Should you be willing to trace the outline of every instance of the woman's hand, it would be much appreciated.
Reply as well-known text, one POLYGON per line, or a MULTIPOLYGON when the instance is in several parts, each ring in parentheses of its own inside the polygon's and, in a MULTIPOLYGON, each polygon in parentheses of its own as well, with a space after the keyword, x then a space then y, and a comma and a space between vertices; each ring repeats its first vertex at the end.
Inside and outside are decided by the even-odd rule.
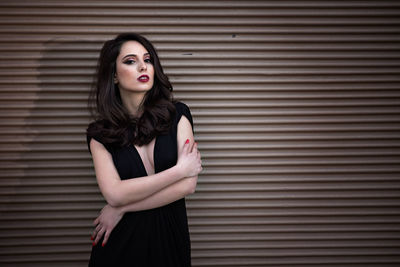
POLYGON ((197 176, 202 170, 201 161, 201 157, 200 152, 199 152, 197 147, 197 143, 195 143, 192 149, 192 151, 190 151, 190 145, 189 138, 185 143, 182 149, 179 149, 178 154, 178 158, 177 165, 181 171, 183 175, 183 177, 190 177, 197 176))
POLYGON ((94 224, 96 227, 93 233, 92 238, 93 242, 93 246, 96 245, 103 235, 104 235, 104 239, 102 245, 104 247, 112 231, 121 219, 124 213, 118 208, 113 207, 107 204, 101 211, 100 215, 95 219, 94 224))

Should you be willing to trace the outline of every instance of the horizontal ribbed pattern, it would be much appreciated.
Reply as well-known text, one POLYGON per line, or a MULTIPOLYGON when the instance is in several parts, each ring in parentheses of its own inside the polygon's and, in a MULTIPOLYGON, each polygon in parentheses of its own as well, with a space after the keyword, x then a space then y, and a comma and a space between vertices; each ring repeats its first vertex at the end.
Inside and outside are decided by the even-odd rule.
POLYGON ((190 106, 195 122, 195 135, 202 153, 204 168, 195 194, 187 198, 192 245, 192 266, 396 266, 400 263, 400 3, 396 1, 74 1, 30 1, 17 0, 0 2, 0 266, 86 266, 90 251, 92 223, 104 202, 96 184, 92 164, 85 141, 85 130, 89 121, 86 102, 99 51, 104 41, 123 31, 138 31, 150 39, 158 49, 164 68, 174 86, 175 96, 190 106))

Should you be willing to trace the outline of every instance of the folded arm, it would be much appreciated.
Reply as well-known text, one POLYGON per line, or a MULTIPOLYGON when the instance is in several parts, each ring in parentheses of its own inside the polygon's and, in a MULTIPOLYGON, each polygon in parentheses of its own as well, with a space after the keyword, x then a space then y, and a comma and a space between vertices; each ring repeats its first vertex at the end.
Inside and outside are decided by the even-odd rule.
POLYGON ((121 213, 151 209, 161 207, 183 198, 188 195, 194 193, 197 183, 197 176, 185 178, 175 183, 144 199, 136 202, 119 207, 117 207, 121 213))
MULTIPOLYGON (((113 162, 111 154, 105 148, 101 143, 93 139, 91 140, 90 145, 98 184, 101 191, 108 204, 115 207, 137 202, 145 199, 151 196, 157 192, 177 182, 186 177, 196 176, 201 170, 201 161, 196 147, 190 151, 193 144, 193 137, 190 122, 183 116, 178 125, 178 144, 180 148, 178 152, 179 155, 177 164, 170 168, 161 172, 148 176, 141 177, 133 179, 121 180, 113 162), (186 139, 189 139, 189 143, 185 144, 186 139)), ((179 183, 179 185, 186 185, 186 183, 179 183)))
MULTIPOLYGON (((186 177, 168 186, 148 197, 142 200, 129 204, 120 207, 120 211, 125 212, 145 210, 160 207, 166 205, 182 198, 190 194, 194 193, 197 184, 197 180, 198 176, 197 175, 189 177, 186 177)), ((185 144, 185 140, 190 140, 191 151, 198 151, 197 144, 193 144, 194 137, 190 123, 186 118, 187 117, 182 117, 178 125, 177 134, 177 141, 178 157, 182 157, 182 151, 185 144)))
MULTIPOLYGON (((156 208, 166 205, 184 197, 194 192, 197 184, 197 172, 195 175, 181 179, 167 186, 143 199, 116 207, 107 204, 102 210, 98 218, 94 222, 96 228, 93 233, 94 245, 98 242, 100 238, 104 235, 103 246, 107 241, 109 236, 113 229, 122 217, 125 212, 137 211, 156 208)), ((199 173, 201 170, 201 163, 200 154, 197 150, 197 144, 193 145, 192 151, 187 151, 187 147, 185 145, 192 147, 194 137, 190 123, 185 117, 182 117, 178 125, 177 141, 178 147, 178 162, 189 152, 196 153, 200 160, 200 168, 199 173), (190 144, 185 144, 185 140, 190 140, 190 144)), ((147 176, 148 179, 151 176, 147 176)))

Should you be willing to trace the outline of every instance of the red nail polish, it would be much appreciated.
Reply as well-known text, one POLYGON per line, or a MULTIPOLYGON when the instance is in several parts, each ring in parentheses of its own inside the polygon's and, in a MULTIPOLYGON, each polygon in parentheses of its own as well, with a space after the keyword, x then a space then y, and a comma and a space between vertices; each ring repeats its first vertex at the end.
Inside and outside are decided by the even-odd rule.
POLYGON ((106 244, 102 243, 102 247, 106 246, 104 245, 106 244))
POLYGON ((93 241, 92 246, 95 246, 97 244, 94 242, 93 241))
POLYGON ((189 139, 187 139, 185 143, 186 144, 190 143, 189 142, 189 139))
POLYGON ((94 239, 92 235, 90 238, 93 242, 94 239))

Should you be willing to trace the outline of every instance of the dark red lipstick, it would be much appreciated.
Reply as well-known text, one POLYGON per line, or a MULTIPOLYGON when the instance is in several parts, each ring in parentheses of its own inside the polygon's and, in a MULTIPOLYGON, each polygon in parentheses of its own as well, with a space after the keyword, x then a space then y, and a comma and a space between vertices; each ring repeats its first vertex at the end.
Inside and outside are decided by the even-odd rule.
POLYGON ((148 75, 141 75, 137 80, 140 82, 144 82, 144 83, 149 81, 149 79, 150 79, 148 75))

